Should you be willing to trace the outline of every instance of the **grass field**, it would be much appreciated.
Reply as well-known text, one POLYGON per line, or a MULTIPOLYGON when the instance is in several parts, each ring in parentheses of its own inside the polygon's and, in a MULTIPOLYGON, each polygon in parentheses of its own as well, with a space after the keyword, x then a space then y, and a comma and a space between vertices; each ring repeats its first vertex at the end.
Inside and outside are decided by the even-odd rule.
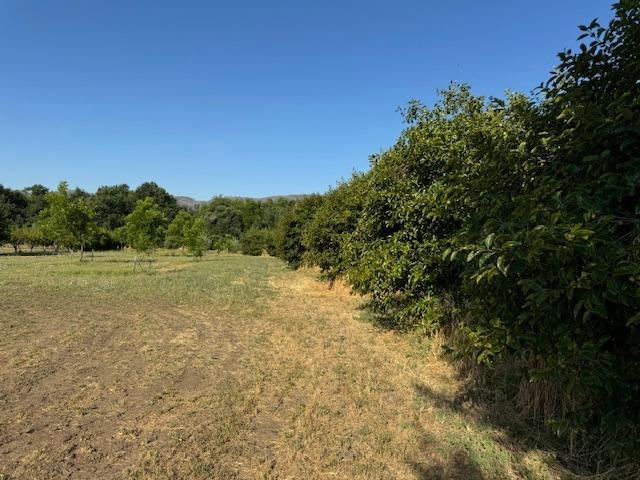
POLYGON ((232 479, 394 479, 566 478, 547 452, 519 446, 507 433, 485 420, 481 408, 458 400, 461 383, 452 367, 431 350, 426 340, 381 330, 360 318, 362 301, 338 286, 330 290, 309 271, 289 271, 281 261, 272 258, 209 254, 198 262, 186 257, 158 254, 150 270, 133 274, 133 253, 98 253, 93 260, 80 264, 77 256, 0 256, 0 479, 232 479))

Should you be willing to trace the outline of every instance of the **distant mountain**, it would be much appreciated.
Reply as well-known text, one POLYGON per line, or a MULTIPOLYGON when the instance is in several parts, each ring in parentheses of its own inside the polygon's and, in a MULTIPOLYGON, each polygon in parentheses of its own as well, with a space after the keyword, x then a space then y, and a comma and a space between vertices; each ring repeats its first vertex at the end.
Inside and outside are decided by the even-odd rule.
POLYGON ((196 210, 199 206, 208 203, 205 201, 196 200, 190 197, 184 196, 174 196, 177 202, 180 207, 184 207, 191 210, 196 210))
MULTIPOLYGON (((196 200, 187 196, 174 196, 179 206, 184 207, 188 209, 195 210, 200 206, 208 203, 210 201, 196 200)), ((308 196, 308 194, 291 194, 287 195, 278 195, 266 197, 257 198, 249 197, 228 197, 233 198, 242 199, 240 198, 253 199, 259 201, 265 201, 282 199, 295 200, 300 200, 308 196)))

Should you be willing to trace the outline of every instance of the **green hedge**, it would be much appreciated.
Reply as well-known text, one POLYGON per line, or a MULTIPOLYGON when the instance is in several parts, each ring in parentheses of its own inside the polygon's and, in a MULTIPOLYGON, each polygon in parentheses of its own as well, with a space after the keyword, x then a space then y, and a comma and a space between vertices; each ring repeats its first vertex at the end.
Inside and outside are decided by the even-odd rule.
MULTIPOLYGON (((344 275, 356 291, 371 295, 371 305, 391 326, 434 331, 445 326, 457 330, 457 352, 487 366, 510 361, 535 398, 536 386, 556 392, 547 402, 524 402, 558 434, 585 443, 611 434, 607 452, 614 456, 625 448, 638 449, 640 417, 640 52, 640 5, 632 0, 615 4, 616 16, 607 28, 595 22, 581 28, 580 49, 561 53, 559 67, 533 98, 513 93, 502 99, 476 97, 466 85, 453 85, 441 93, 441 99, 432 109, 412 101, 403 112, 408 125, 393 148, 373 157, 370 170, 328 192, 323 203, 303 225, 295 223, 298 241, 284 250, 301 250, 308 261, 320 266, 329 277, 344 275)), ((301 263, 297 253, 293 265, 301 263)))

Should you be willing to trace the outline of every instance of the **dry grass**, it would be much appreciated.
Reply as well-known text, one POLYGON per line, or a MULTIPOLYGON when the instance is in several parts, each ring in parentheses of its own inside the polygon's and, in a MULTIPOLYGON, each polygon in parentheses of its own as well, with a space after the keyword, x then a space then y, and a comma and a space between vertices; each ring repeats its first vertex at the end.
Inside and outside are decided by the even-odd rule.
POLYGON ((483 420, 483 415, 475 406, 456 403, 461 386, 453 369, 434 352, 436 343, 383 331, 358 319, 360 300, 338 283, 329 289, 308 271, 291 272, 274 258, 211 254, 198 263, 184 257, 159 255, 150 271, 133 275, 130 253, 107 253, 81 265, 73 256, 0 257, 0 456, 0 479, 186 478, 343 479, 425 479, 562 478, 562 474, 546 452, 519 449, 506 433, 483 420))

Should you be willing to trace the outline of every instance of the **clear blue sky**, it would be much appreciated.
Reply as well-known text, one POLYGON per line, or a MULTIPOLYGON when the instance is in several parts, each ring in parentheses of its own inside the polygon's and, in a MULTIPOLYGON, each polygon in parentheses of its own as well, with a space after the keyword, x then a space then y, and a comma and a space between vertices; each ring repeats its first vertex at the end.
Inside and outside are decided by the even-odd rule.
POLYGON ((500 95, 506 89, 528 92, 546 78, 557 60, 556 52, 576 45, 577 25, 596 17, 607 22, 612 17, 608 1, 583 0, 493 1, 262 1, 0 0, 0 183, 18 189, 38 182, 53 187, 62 179, 91 191, 104 184, 127 183, 132 187, 152 179, 172 192, 205 200, 217 194, 256 196, 324 191, 337 180, 368 167, 368 156, 392 145, 403 126, 396 108, 414 97, 431 104, 437 91, 453 80, 470 83, 477 94, 500 95))

